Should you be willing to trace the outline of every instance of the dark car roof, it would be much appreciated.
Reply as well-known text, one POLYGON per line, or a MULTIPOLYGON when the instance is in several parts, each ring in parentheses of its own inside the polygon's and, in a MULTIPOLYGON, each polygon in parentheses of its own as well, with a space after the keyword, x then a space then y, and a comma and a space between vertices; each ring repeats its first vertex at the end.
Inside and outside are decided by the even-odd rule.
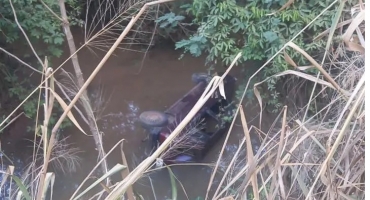
MULTIPOLYGON (((204 80, 191 89, 191 90, 164 112, 169 116, 169 122, 167 126, 162 129, 162 133, 164 131, 169 132, 176 128, 176 127, 186 116, 194 106, 202 95, 208 84, 204 80)), ((202 115, 206 110, 214 105, 220 99, 211 97, 203 106, 198 112, 197 115, 202 115)), ((224 78, 224 83, 226 94, 232 88, 235 79, 229 75, 224 78)), ((221 97, 219 92, 217 89, 215 92, 217 97, 221 97)))

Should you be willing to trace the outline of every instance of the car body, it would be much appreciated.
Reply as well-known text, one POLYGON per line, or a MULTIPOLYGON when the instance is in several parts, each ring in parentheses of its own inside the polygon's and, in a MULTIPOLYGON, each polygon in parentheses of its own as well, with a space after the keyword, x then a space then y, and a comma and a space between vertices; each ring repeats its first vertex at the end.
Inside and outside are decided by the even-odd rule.
MULTIPOLYGON (((223 79, 226 99, 221 96, 219 90, 216 90, 212 96, 205 103, 176 139, 171 144, 167 151, 161 157, 166 164, 193 162, 199 162, 212 147, 223 135, 230 128, 230 121, 224 119, 223 115, 227 114, 232 115, 232 101, 235 89, 236 78, 228 75, 223 79)), ((162 112, 154 111, 148 111, 144 112, 139 116, 143 127, 149 131, 152 138, 153 146, 159 145, 163 143, 177 126, 187 115, 201 97, 207 86, 209 81, 212 77, 206 74, 201 73, 193 74, 192 79, 196 84, 195 86, 169 108, 162 112)))

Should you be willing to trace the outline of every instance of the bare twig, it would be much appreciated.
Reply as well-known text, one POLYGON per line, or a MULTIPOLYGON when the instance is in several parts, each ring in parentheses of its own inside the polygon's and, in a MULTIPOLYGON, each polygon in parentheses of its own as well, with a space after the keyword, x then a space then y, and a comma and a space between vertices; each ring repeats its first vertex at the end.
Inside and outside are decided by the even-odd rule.
POLYGON ((0 49, 0 50, 12 57, 18 61, 22 64, 26 66, 32 70, 37 72, 41 74, 42 73, 44 73, 40 71, 26 63, 16 56, 2 48, 1 46, 0 49))
POLYGON ((40 0, 40 1, 47 9, 48 10, 49 10, 52 15, 53 15, 62 22, 63 22, 63 19, 60 17, 47 5, 46 4, 43 0, 40 0))
POLYGON ((22 32, 27 41, 29 45, 29 46, 37 59, 38 59, 39 63, 43 66, 44 63, 43 62, 37 54, 34 48, 27 35, 19 23, 18 20, 15 10, 12 3, 12 0, 9 0, 9 2, 11 6, 15 20, 18 27, 22 32))

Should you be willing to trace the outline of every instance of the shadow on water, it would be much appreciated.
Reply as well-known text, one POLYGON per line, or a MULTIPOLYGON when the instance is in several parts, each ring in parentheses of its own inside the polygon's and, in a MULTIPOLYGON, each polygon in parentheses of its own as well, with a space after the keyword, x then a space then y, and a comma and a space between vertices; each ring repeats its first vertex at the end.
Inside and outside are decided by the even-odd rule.
MULTIPOLYGON (((208 68, 204 66, 204 57, 195 58, 187 55, 179 61, 180 52, 174 51, 172 46, 154 48, 147 54, 142 66, 143 53, 127 52, 121 53, 116 50, 116 54, 110 58, 89 87, 89 91, 92 97, 97 103, 100 130, 103 134, 104 147, 107 152, 121 139, 125 139, 123 148, 131 170, 150 154, 149 142, 142 141, 147 135, 137 122, 139 114, 146 110, 164 110, 194 86, 191 80, 191 74, 197 72, 205 72, 208 68), (102 90, 103 100, 99 99, 98 95, 102 90), (136 74, 141 69, 140 73, 136 74)), ((80 165, 76 172, 66 174, 56 171, 56 182, 54 186, 54 199, 68 199, 80 183, 97 163, 97 152, 92 138, 83 134, 76 128, 72 127, 63 131, 62 135, 69 136, 68 141, 83 151, 79 155, 81 159, 80 165)), ((203 165, 193 166, 177 166, 172 168, 173 172, 186 190, 188 197, 192 200, 199 196, 204 196, 207 188, 212 168, 204 165, 216 161, 223 143, 222 138, 208 154, 205 159, 203 165)), ((159 199, 167 199, 171 197, 171 190, 170 179, 167 169, 152 171, 135 184, 135 191, 146 199, 159 199)), ((225 169, 238 147, 239 143, 245 136, 238 120, 233 130, 226 149, 225 155, 220 168, 225 169)), ((85 78, 92 72, 104 55, 104 51, 92 53, 88 50, 82 50, 78 55, 85 78)), ((109 156, 108 160, 110 167, 122 162, 119 147, 109 156)), ((240 73, 240 68, 236 67, 231 73, 239 79, 246 74, 240 73)), ((249 110, 248 121, 257 116, 257 111, 249 110)), ((53 61, 55 67, 68 57, 64 57, 53 61)), ((179 184, 178 185, 180 199, 186 199, 179 184)), ((68 71, 72 71, 71 61, 64 67, 68 71)), ((252 142, 258 148, 258 141, 255 137, 252 142)), ((218 66, 216 70, 225 71, 223 66, 218 66)), ((121 177, 117 176, 112 179, 119 182, 121 177)), ((87 126, 82 127, 88 132, 87 126)), ((217 184, 218 179, 212 184, 217 184)), ((77 34, 75 41, 79 39, 77 34)), ((68 48, 64 51, 68 53, 68 48)), ((100 190, 99 185, 96 190, 100 190)))

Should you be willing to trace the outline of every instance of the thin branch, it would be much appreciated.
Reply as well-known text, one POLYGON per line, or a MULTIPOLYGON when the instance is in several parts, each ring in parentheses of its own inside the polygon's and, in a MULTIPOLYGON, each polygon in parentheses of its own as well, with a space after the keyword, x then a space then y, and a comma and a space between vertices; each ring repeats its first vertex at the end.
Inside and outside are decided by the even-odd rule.
POLYGON ((52 14, 58 19, 62 22, 63 22, 63 19, 60 17, 47 5, 45 3, 43 0, 40 0, 41 2, 50 12, 52 14))
POLYGON ((7 127, 20 117, 23 113, 24 115, 24 112, 22 112, 14 118, 8 123, 6 124, 8 125, 6 125, 0 129, 0 133, 1 132, 7 127))
POLYGON ((41 74, 44 73, 40 71, 26 63, 16 56, 11 53, 0 47, 0 50, 12 57, 18 61, 22 64, 26 66, 32 70, 37 72, 41 74))
POLYGON ((12 3, 12 0, 9 0, 9 2, 11 6, 15 20, 17 25, 22 32, 28 43, 35 56, 43 67, 44 64, 43 61, 41 59, 37 54, 34 48, 27 35, 19 23, 16 13, 16 12, 12 3))

